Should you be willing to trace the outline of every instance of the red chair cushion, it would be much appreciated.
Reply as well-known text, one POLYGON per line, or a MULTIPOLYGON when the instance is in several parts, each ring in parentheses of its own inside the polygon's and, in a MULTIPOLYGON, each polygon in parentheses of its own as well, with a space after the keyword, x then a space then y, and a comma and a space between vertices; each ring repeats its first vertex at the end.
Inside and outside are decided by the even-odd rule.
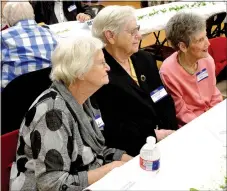
POLYGON ((225 37, 216 37, 218 38, 209 39, 210 45, 208 49, 209 53, 213 58, 215 62, 215 72, 216 76, 222 71, 227 64, 227 38, 225 37))
POLYGON ((17 146, 19 130, 15 130, 15 131, 5 134, 1 136, 1 190, 4 191, 8 191, 9 189, 9 183, 11 166, 13 162, 14 161, 15 161, 17 146))

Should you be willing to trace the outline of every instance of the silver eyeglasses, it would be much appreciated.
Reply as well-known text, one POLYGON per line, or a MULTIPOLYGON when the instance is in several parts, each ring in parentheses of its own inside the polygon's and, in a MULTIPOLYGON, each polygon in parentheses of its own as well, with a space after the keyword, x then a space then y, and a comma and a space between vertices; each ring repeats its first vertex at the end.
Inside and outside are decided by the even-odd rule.
POLYGON ((137 25, 137 27, 131 30, 124 30, 128 32, 133 36, 137 35, 140 29, 140 25, 137 25))

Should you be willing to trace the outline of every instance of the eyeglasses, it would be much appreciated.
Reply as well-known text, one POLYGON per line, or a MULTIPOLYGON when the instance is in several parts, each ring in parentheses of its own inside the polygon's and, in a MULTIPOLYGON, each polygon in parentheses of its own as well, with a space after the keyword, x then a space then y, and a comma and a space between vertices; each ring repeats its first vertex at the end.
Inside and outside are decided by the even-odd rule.
POLYGON ((137 25, 137 27, 131 30, 124 30, 128 32, 133 36, 136 36, 138 33, 140 29, 140 25, 137 25))

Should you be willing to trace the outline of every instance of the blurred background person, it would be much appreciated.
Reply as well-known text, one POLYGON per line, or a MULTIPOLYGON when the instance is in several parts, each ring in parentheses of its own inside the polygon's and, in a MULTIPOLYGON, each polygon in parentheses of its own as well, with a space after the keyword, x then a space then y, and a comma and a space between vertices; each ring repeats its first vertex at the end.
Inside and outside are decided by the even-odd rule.
POLYGON ((62 22, 73 21, 77 20, 81 22, 84 22, 93 18, 95 15, 93 11, 89 5, 82 4, 80 1, 65 1, 57 0, 55 1, 31 1, 31 3, 34 9, 35 15, 35 19, 37 23, 43 22, 48 25, 51 24, 61 23, 62 22))

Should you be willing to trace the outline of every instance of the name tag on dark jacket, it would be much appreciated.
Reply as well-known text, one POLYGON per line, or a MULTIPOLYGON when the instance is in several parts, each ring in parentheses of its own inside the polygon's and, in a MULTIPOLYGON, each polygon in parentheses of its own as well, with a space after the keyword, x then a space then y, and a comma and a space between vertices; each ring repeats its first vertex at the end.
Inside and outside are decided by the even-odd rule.
POLYGON ((68 8, 68 11, 71 12, 77 9, 77 7, 74 3, 72 6, 71 4, 68 8))

